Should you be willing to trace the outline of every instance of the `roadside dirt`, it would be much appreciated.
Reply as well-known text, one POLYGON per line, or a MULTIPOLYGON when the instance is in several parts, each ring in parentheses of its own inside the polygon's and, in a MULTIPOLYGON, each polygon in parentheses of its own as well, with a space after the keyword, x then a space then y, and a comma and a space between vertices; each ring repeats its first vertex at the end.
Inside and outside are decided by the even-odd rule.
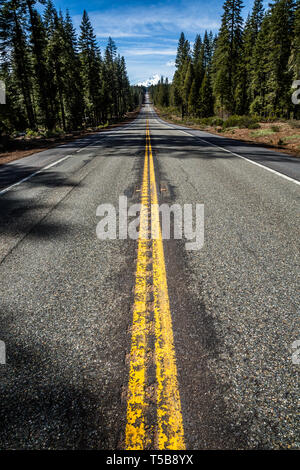
POLYGON ((40 152, 82 137, 89 135, 97 134, 104 131, 127 124, 135 119, 139 113, 140 109, 135 110, 135 111, 127 113, 124 119, 120 122, 114 123, 102 129, 90 129, 82 131, 76 131, 65 134, 61 136, 48 138, 38 137, 31 138, 21 137, 8 141, 7 150, 0 149, 0 165, 6 163, 40 152))
POLYGON ((154 109, 161 118, 169 122, 179 124, 188 127, 205 131, 214 134, 219 135, 233 139, 244 141, 250 143, 255 143, 270 148, 275 151, 286 153, 300 158, 300 121, 299 123, 299 127, 293 127, 287 122, 276 121, 274 122, 259 122, 260 128, 258 129, 239 128, 235 127, 224 130, 220 127, 206 126, 200 126, 191 122, 182 121, 180 117, 173 114, 169 116, 163 112, 156 108, 154 109))

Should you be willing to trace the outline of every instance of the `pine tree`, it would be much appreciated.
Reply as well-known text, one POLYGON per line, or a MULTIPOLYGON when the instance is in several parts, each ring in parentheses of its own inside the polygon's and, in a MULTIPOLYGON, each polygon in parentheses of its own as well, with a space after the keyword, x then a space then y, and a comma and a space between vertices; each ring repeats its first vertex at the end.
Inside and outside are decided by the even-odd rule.
POLYGON ((213 98, 209 69, 207 69, 200 89, 199 98, 199 116, 203 118, 212 116, 213 114, 213 98))
POLYGON ((64 131, 66 131, 65 102, 64 104, 64 86, 63 65, 64 45, 63 20, 62 16, 58 17, 57 12, 51 0, 48 0, 45 12, 44 13, 44 24, 46 31, 47 40, 46 53, 46 57, 47 69, 53 71, 53 91, 56 96, 57 104, 57 115, 59 114, 60 123, 64 131))
POLYGON ((252 71, 250 79, 250 113, 262 115, 266 115, 267 78, 269 73, 269 63, 268 63, 270 51, 270 43, 269 39, 270 33, 270 12, 267 12, 262 23, 261 29, 258 35, 253 49, 251 61, 251 69, 252 71))
POLYGON ((193 49, 192 60, 193 58, 193 63, 196 64, 201 60, 201 56, 203 48, 202 47, 202 42, 201 37, 198 33, 195 38, 193 49))
POLYGON ((118 109, 119 117, 122 117, 130 107, 130 89, 129 80, 127 74, 125 60, 123 56, 121 57, 118 55, 116 62, 117 76, 117 89, 118 103, 117 107, 118 109))
POLYGON ((252 58, 253 54, 253 50, 257 37, 253 36, 253 31, 251 23, 251 17, 249 14, 246 22, 244 30, 244 40, 243 59, 245 74, 244 81, 245 79, 245 107, 248 111, 250 106, 251 100, 251 79, 253 70, 252 67, 253 62, 252 58))
POLYGON ((117 49, 115 44, 111 37, 109 37, 107 46, 105 50, 104 64, 107 84, 107 88, 109 97, 109 113, 111 117, 119 117, 118 100, 118 96, 117 71, 117 64, 116 57, 117 49))
POLYGON ((84 90, 85 110, 86 122, 94 125, 98 125, 101 119, 101 94, 100 90, 101 70, 101 64, 100 51, 97 45, 96 38, 86 10, 84 10, 82 20, 80 27, 81 33, 79 39, 79 46, 81 65, 81 74, 84 90))
POLYGON ((206 68, 210 66, 213 54, 213 47, 214 43, 213 34, 211 31, 209 34, 205 31, 203 43, 203 62, 204 68, 206 68))
POLYGON ((183 118, 187 110, 188 100, 191 85, 194 78, 189 71, 190 76, 187 77, 189 66, 191 64, 190 47, 189 41, 185 37, 183 32, 181 34, 178 45, 176 58, 175 62, 176 66, 176 69, 173 80, 174 94, 174 98, 175 106, 181 109, 181 114, 183 118))
POLYGON ((189 102, 189 98, 192 86, 192 84, 194 80, 194 70, 193 65, 191 59, 187 65, 185 77, 183 82, 182 93, 182 99, 184 108, 187 113, 189 113, 189 106, 188 108, 189 102))
POLYGON ((46 52, 47 42, 46 31, 41 16, 34 7, 36 0, 26 0, 26 4, 29 17, 30 42, 32 51, 35 80, 37 88, 37 99, 39 107, 39 116, 41 124, 50 130, 54 128, 56 123, 56 94, 53 70, 47 67, 47 59, 46 52))
POLYGON ((268 73, 267 80, 266 113, 270 115, 288 117, 292 109, 291 94, 292 72, 288 70, 288 61, 291 54, 292 47, 295 5, 294 0, 276 0, 270 7, 270 13, 269 34, 268 41, 270 46, 267 62, 268 73))
POLYGON ((222 22, 214 56, 214 76, 213 81, 217 107, 221 112, 230 113, 235 112, 235 92, 239 76, 238 71, 238 64, 240 63, 242 51, 242 44, 243 22, 241 12, 243 7, 242 0, 226 0, 223 6, 224 12, 222 18, 222 22))
POLYGON ((190 46, 188 41, 185 37, 184 33, 182 32, 178 43, 176 59, 175 60, 176 67, 179 69, 183 66, 190 54, 190 46))
POLYGON ((241 78, 244 82, 244 111, 248 113, 250 106, 252 100, 251 83, 255 69, 253 66, 253 56, 254 50, 258 35, 260 31, 264 15, 264 9, 262 0, 254 0, 253 8, 251 14, 249 14, 245 25, 244 32, 244 42, 243 59, 244 73, 241 78))
POLYGON ((196 83, 196 79, 194 79, 192 83, 189 95, 188 102, 188 109, 190 114, 196 116, 199 114, 199 108, 198 110, 199 102, 199 89, 196 83))
MULTIPOLYGON (((29 127, 33 129, 44 128, 51 130, 60 125, 65 131, 80 128, 84 124, 96 126, 108 118, 119 117, 134 107, 136 103, 140 103, 142 92, 140 88, 131 90, 127 74, 125 59, 118 55, 114 42, 109 39, 105 54, 106 61, 102 61, 92 26, 86 13, 84 11, 79 44, 69 13, 64 18, 61 12, 57 13, 52 0, 47 0, 42 17, 36 9, 37 0, 3 0, 3 7, 0 12, 0 77, 5 80, 7 92, 7 105, 1 108, 0 127, 6 132, 16 129, 25 129, 29 127)), ((44 0, 39 2, 45 4, 44 0)))
MULTIPOLYGON (((33 93, 32 72, 30 57, 30 53, 26 38, 26 33, 23 28, 25 11, 21 2, 16 0, 5 1, 0 12, 0 32, 2 64, 2 72, 5 79, 8 97, 10 96, 9 91, 11 89, 11 110, 16 108, 12 105, 13 101, 17 102, 16 96, 21 96, 18 101, 20 105, 19 110, 20 114, 23 114, 22 110, 22 106, 24 102, 27 124, 32 129, 36 128, 36 123, 32 97, 33 93), (11 55, 7 52, 11 49, 11 55)), ((15 122, 17 121, 11 112, 11 120, 15 122)))
POLYGON ((77 39, 75 30, 73 26, 71 18, 67 9, 64 22, 63 35, 64 50, 63 51, 63 67, 62 72, 64 79, 64 92, 66 115, 67 129, 77 129, 81 127, 84 115, 84 110, 83 87, 80 70, 81 64, 77 48, 77 39))
MULTIPOLYGON (((295 15, 293 37, 291 49, 291 52, 288 65, 288 70, 294 80, 300 80, 300 2, 299 0, 296 8, 295 15)), ((300 112, 298 109, 298 116, 300 112)))
POLYGON ((193 56, 194 78, 189 99, 189 108, 194 115, 197 115, 197 108, 198 104, 199 92, 204 75, 205 71, 204 56, 205 51, 205 47, 201 39, 200 35, 197 35, 195 39, 193 52, 193 56))

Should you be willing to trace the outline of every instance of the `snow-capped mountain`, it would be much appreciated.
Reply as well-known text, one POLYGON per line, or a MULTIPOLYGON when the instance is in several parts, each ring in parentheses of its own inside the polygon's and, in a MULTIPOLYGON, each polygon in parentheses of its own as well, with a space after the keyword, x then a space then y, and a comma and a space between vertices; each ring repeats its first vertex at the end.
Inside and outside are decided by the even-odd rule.
POLYGON ((148 87, 152 85, 156 85, 159 81, 160 80, 160 76, 157 74, 154 75, 148 79, 142 82, 140 82, 139 81, 138 86, 141 86, 148 87))

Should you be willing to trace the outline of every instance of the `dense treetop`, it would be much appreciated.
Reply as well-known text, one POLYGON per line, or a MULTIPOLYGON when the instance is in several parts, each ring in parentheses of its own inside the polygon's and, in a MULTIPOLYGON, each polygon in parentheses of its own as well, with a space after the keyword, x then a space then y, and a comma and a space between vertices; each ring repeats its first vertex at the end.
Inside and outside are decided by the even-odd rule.
POLYGON ((151 92, 155 103, 161 106, 174 106, 181 112, 182 116, 189 115, 201 118, 216 114, 223 117, 234 114, 253 114, 266 117, 300 118, 299 106, 294 105, 291 100, 293 80, 300 79, 300 0, 273 0, 267 11, 264 11, 262 0, 254 0, 253 8, 245 22, 242 16, 243 4, 242 0, 225 0, 223 7, 223 12, 220 30, 216 37, 206 31, 202 39, 198 33, 195 39, 193 50, 191 50, 189 42, 182 33, 179 40, 176 61, 176 69, 172 85, 165 82, 163 78, 157 86, 152 88, 151 92))
POLYGON ((69 13, 57 12, 51 0, 38 2, 46 5, 42 15, 37 11, 37 0, 3 0, 0 15, 0 78, 5 82, 7 95, 7 104, 0 107, 0 133, 29 128, 33 130, 42 129, 50 131, 59 128, 63 130, 73 130, 87 126, 98 126, 112 119, 118 119, 139 104, 140 92, 138 88, 130 87, 124 58, 117 54, 117 49, 113 40, 109 37, 106 50, 101 54, 88 14, 84 10, 78 38, 69 13))

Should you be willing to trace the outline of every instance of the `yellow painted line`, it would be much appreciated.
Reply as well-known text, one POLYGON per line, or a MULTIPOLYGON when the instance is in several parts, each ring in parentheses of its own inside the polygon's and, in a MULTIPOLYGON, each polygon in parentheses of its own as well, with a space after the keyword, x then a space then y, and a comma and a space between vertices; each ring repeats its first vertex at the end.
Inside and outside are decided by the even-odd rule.
POLYGON ((159 216, 158 201, 149 125, 147 120, 145 157, 143 175, 140 223, 133 315, 132 335, 128 392, 127 403, 127 418, 125 444, 127 450, 141 450, 150 445, 151 440, 147 433, 146 420, 147 402, 145 392, 146 383, 147 337, 150 332, 147 305, 147 284, 149 273, 147 266, 150 261, 148 241, 149 235, 148 218, 151 206, 152 250, 152 274, 154 305, 155 341, 155 357, 157 388, 156 393, 157 417, 157 431, 154 445, 160 450, 169 449, 180 450, 185 449, 183 424, 179 391, 174 343, 163 246, 159 216))
POLYGON ((146 377, 145 370, 147 327, 147 287, 148 241, 147 243, 148 231, 149 197, 148 178, 148 145, 146 144, 141 203, 142 203, 140 218, 140 230, 139 234, 134 303, 131 347, 129 380, 127 404, 127 420, 125 441, 126 449, 131 450, 142 450, 146 442, 145 417, 146 404, 145 401, 145 381, 146 377))
POLYGON ((152 235, 153 265, 154 309, 156 342, 155 343, 155 349, 157 388, 157 408, 158 430, 158 446, 160 450, 167 449, 171 449, 178 450, 185 449, 183 424, 179 391, 173 333, 168 291, 163 245, 160 225, 157 192, 149 126, 147 126, 148 145, 149 153, 150 187, 151 199, 151 220, 152 232, 155 236, 152 235))

